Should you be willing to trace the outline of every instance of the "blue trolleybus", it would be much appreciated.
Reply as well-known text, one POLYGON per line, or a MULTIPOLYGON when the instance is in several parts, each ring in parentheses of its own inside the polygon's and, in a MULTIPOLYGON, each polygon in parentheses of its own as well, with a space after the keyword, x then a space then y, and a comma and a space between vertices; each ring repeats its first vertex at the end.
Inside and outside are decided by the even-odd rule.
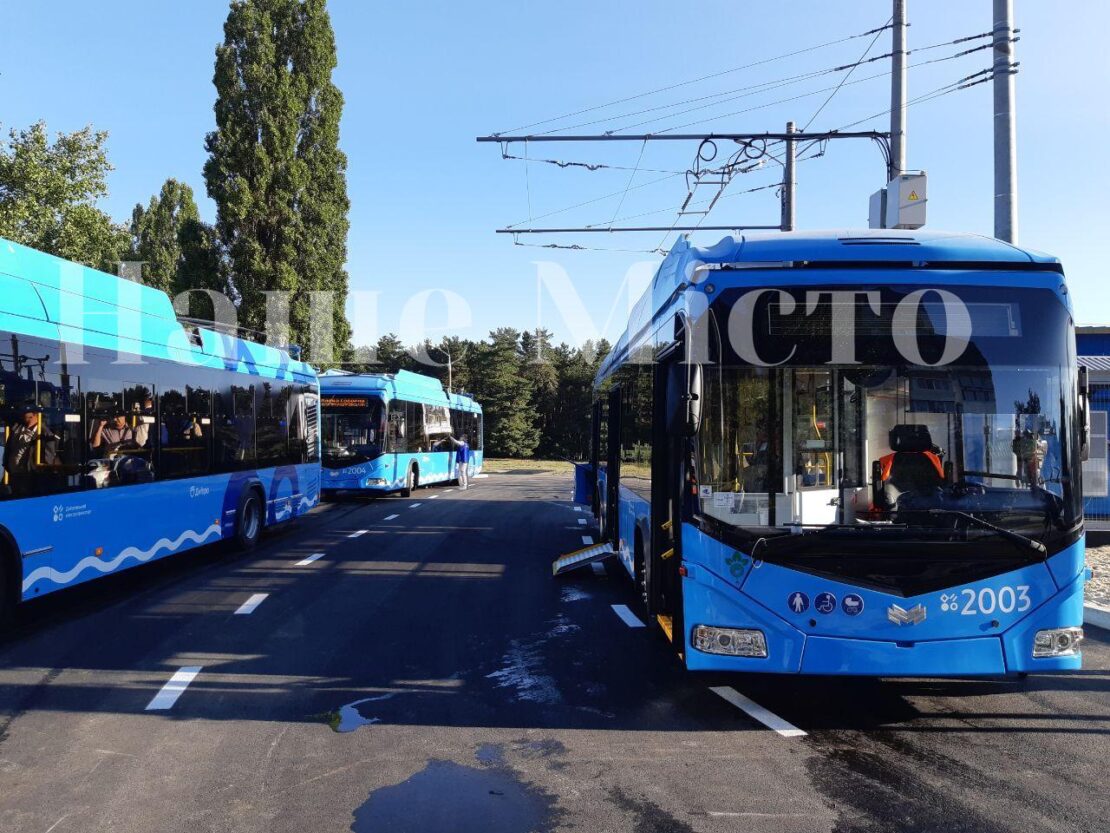
POLYGON ((319 388, 313 369, 282 352, 178 321, 169 298, 164 293, 0 239, 0 436, 3 442, 3 476, 0 488, 0 597, 7 606, 200 545, 228 539, 250 549, 264 527, 305 513, 319 501, 319 388))
POLYGON ((326 373, 320 378, 323 422, 323 487, 326 492, 345 490, 385 493, 399 490, 406 497, 419 486, 452 481, 456 478, 454 440, 466 439, 471 451, 470 476, 481 471, 483 456, 483 416, 481 406, 469 396, 446 392, 437 379, 402 370, 395 374, 366 374, 326 373))
POLYGON ((888 232, 730 237, 707 249, 680 243, 666 258, 596 380, 591 461, 579 479, 581 500, 591 497, 601 532, 642 591, 646 613, 671 639, 687 668, 701 670, 898 676, 993 675, 1078 669, 1086 578, 1080 471, 1087 444, 1085 378, 1078 373, 1070 298, 1058 260, 975 235, 888 232))

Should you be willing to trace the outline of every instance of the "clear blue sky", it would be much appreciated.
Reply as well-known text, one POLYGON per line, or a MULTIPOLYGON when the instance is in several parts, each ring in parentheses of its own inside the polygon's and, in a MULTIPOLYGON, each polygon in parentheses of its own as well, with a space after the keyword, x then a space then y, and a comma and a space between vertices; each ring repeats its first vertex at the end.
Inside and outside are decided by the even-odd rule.
MULTIPOLYGON (((496 146, 478 146, 474 138, 871 29, 889 19, 890 0, 799 0, 774 4, 634 2, 567 0, 509 5, 447 2, 392 4, 334 0, 330 4, 340 57, 335 79, 346 98, 341 143, 349 158, 350 221, 349 262, 352 290, 379 291, 378 330, 398 330, 402 306, 415 292, 446 288, 467 299, 473 319, 458 335, 480 337, 494 326, 533 327, 537 318, 537 260, 560 263, 601 326, 630 267, 659 259, 647 254, 517 248, 494 228, 625 189, 630 171, 586 171, 500 160, 496 146)), ((228 5, 221 0, 160 3, 119 0, 104 4, 68 1, 8 4, 0 40, 0 117, 4 130, 44 119, 53 132, 91 125, 110 132, 111 192, 102 207, 121 221, 170 175, 193 185, 207 220, 215 217, 201 177, 204 135, 213 128, 211 67, 228 5)), ((1105 32, 1110 31, 1110 2, 1016 0, 1021 72, 1017 79, 1021 243, 1059 255, 1068 270, 1081 323, 1110 322, 1104 246, 1110 176, 1102 147, 1109 126, 1105 32)), ((989 83, 909 109, 908 167, 929 171, 929 228, 992 231, 991 94, 989 83)), ((866 226, 868 195, 883 183, 882 162, 870 143, 840 142, 824 158, 799 164, 798 228, 866 226)), ((871 39, 858 39, 588 115, 601 117, 702 96, 855 61, 871 39)), ((987 31, 991 25, 990 0, 910 0, 910 48, 987 31)), ((571 226, 677 207, 686 193, 680 176, 629 191, 622 204, 616 196, 544 220, 571 226)), ((845 86, 813 123, 813 129, 836 128, 889 107, 889 82, 883 78, 845 86)), ((689 128, 745 131, 780 130, 787 119, 807 123, 826 95, 822 93, 689 128)), ((723 199, 706 223, 777 223, 778 205, 772 189, 723 199)), ((827 87, 840 78, 836 74, 645 125, 650 131, 827 87)), ((990 51, 910 71, 910 98, 989 66, 990 51)), ((641 147, 623 143, 604 147, 530 146, 531 156, 634 166, 641 147)), ((694 146, 649 145, 640 162, 641 169, 683 170, 693 161, 694 146)), ((662 234, 524 239, 614 248, 652 249, 662 234)), ((779 172, 772 166, 735 179, 729 193, 774 182, 779 172)), ((576 331, 545 301, 544 323, 569 341, 576 331)), ((352 312, 359 341, 375 337, 369 306, 352 312)), ((670 225, 674 215, 666 210, 631 222, 670 225)), ((852 81, 886 71, 885 61, 858 68, 852 81)), ((911 56, 911 62, 948 55, 956 49, 937 49, 911 56)), ((582 128, 609 129, 667 111, 582 128)), ((445 310, 433 301, 429 323, 446 323, 445 310)), ((663 175, 640 171, 631 184, 649 183, 663 175)), ((871 55, 889 51, 889 34, 882 35, 871 55)), ((695 242, 714 243, 721 234, 699 231, 695 242)), ((882 117, 866 125, 885 130, 882 117)))

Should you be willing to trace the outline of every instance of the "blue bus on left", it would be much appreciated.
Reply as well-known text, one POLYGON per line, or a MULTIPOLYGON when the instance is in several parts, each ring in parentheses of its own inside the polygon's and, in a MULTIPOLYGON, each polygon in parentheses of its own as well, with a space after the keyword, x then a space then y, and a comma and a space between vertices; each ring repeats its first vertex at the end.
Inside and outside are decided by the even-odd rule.
POLYGON ((0 492, 0 603, 5 607, 197 546, 225 540, 249 550, 264 528, 304 514, 319 502, 319 392, 315 371, 282 351, 179 321, 169 298, 162 292, 0 239, 0 439, 3 443, 3 474, 0 492))

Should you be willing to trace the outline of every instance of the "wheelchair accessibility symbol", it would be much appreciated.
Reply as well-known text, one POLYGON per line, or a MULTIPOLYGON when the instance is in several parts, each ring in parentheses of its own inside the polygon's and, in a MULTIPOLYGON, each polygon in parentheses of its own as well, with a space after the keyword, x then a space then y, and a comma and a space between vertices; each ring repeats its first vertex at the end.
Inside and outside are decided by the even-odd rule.
POLYGON ((817 611, 823 614, 829 614, 835 611, 837 606, 837 599, 832 593, 826 592, 822 592, 816 596, 814 606, 817 611))

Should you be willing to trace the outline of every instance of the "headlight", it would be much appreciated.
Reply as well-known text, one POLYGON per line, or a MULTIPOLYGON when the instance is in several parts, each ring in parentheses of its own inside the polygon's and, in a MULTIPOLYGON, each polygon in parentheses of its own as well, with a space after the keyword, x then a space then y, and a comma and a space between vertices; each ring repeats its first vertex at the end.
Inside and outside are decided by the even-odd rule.
POLYGON ((1080 644, 1084 637, 1084 633, 1082 627, 1070 627, 1037 631, 1035 636, 1033 650, 1033 658, 1040 658, 1078 655, 1080 644))
POLYGON ((696 649, 706 653, 745 657, 764 658, 768 656, 766 641, 763 632, 753 629, 745 629, 723 628, 698 624, 693 631, 693 644, 696 649))

